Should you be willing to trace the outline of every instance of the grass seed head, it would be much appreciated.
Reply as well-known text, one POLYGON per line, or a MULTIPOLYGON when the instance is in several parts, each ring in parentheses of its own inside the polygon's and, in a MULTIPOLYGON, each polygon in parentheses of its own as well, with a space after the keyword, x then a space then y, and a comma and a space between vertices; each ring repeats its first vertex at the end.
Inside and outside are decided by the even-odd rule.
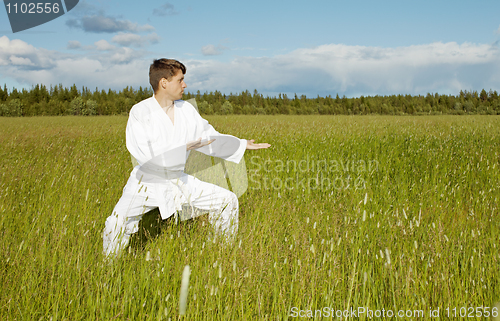
POLYGON ((181 315, 185 315, 186 311, 187 303, 188 289, 189 285, 190 269, 189 265, 185 265, 182 275, 181 287, 180 291, 179 304, 179 314, 181 315))

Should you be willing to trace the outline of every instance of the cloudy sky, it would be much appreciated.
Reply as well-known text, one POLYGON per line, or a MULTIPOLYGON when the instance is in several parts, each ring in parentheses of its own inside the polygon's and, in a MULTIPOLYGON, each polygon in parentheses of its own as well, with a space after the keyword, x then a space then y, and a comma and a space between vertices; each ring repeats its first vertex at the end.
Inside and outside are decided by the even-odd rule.
POLYGON ((436 93, 457 95, 460 90, 500 90, 500 1, 460 1, 353 0, 349 1, 321 0, 299 1, 290 0, 214 1, 187 0, 179 1, 81 0, 75 8, 61 17, 29 30, 12 33, 5 7, 0 9, 0 85, 7 84, 8 88, 28 88, 36 84, 72 86, 120 90, 127 86, 148 87, 148 68, 153 59, 164 57, 178 59, 187 66, 186 83, 190 92, 221 91, 226 94, 256 89, 265 95, 275 96, 279 93, 306 95, 310 97, 340 94, 355 98, 361 95, 419 94, 436 93))

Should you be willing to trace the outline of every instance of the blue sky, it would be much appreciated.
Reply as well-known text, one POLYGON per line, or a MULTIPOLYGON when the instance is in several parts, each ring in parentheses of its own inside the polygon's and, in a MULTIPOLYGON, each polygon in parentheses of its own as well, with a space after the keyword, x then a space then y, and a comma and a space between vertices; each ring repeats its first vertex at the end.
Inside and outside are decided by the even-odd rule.
POLYGON ((346 96, 439 93, 456 95, 461 90, 500 90, 500 1, 281 1, 257 1, 247 2, 225 1, 131 1, 81 0, 74 9, 61 17, 37 27, 12 34, 5 8, 0 8, 0 84, 6 83, 8 88, 29 88, 35 84, 72 86, 120 90, 127 86, 148 87, 148 67, 154 58, 166 57, 181 60, 188 68, 186 79, 189 92, 221 91, 227 94, 256 89, 265 95, 276 96, 279 92, 305 94, 309 97, 332 95, 346 96))

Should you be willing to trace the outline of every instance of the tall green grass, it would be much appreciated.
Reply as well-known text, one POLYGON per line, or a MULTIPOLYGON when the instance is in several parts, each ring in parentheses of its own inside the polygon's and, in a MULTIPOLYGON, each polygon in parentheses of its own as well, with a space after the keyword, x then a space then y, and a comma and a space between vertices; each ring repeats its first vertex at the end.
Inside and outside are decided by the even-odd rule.
POLYGON ((428 320, 430 311, 439 308, 441 319, 464 307, 493 307, 500 299, 499 230, 500 178, 500 118, 488 116, 443 117, 251 116, 209 117, 209 121, 221 132, 272 144, 271 149, 247 152, 245 156, 249 177, 249 189, 240 199, 240 228, 235 244, 225 246, 208 241, 210 227, 205 217, 177 225, 172 221, 158 222, 157 212, 150 213, 144 219, 139 233, 123 256, 111 264, 103 260, 101 232, 106 218, 118 200, 131 169, 130 157, 125 147, 126 117, 48 117, 0 119, 0 277, 1 283, 0 320, 173 320, 179 318, 179 299, 182 271, 187 264, 191 269, 186 320, 216 320, 293 319, 294 311, 325 316, 324 307, 343 311, 363 307, 373 310, 411 311, 423 310, 428 320))

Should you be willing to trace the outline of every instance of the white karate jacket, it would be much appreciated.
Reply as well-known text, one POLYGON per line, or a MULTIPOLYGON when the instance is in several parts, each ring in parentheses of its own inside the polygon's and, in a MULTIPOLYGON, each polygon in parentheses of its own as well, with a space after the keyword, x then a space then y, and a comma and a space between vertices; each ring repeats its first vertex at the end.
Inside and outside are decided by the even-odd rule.
POLYGON ((215 138, 215 142, 196 150, 208 155, 218 157, 232 162, 239 163, 243 156, 246 149, 247 141, 233 136, 220 134, 204 119, 200 116, 196 109, 188 102, 180 100, 174 102, 174 125, 153 96, 134 105, 130 111, 126 131, 126 147, 138 164, 133 169, 131 176, 136 176, 137 180, 153 192, 158 200, 158 205, 162 218, 166 219, 182 208, 182 204, 189 203, 189 186, 184 186, 189 180, 183 170, 190 152, 185 150, 187 143, 198 139, 207 140, 215 138))

